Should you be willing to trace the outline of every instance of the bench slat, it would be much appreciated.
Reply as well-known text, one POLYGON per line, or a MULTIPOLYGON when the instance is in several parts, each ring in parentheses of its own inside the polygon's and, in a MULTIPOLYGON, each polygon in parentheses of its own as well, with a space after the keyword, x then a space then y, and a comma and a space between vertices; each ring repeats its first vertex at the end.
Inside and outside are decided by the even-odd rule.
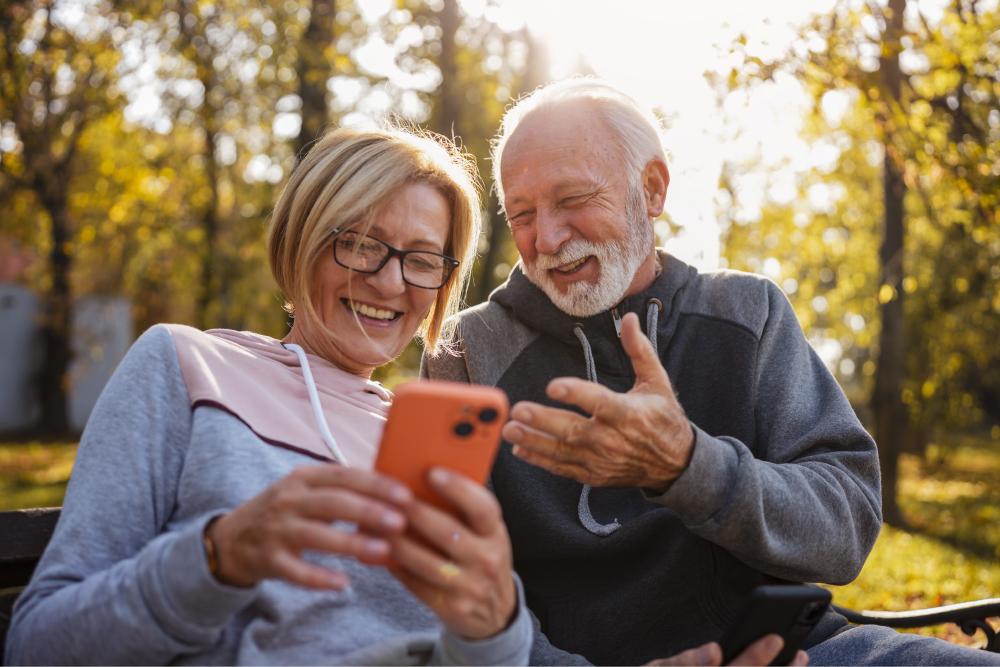
POLYGON ((6 569, 10 564, 28 561, 37 561, 43 552, 54 530, 60 514, 60 508, 40 508, 0 512, 0 534, 4 538, 0 542, 0 569, 6 569))

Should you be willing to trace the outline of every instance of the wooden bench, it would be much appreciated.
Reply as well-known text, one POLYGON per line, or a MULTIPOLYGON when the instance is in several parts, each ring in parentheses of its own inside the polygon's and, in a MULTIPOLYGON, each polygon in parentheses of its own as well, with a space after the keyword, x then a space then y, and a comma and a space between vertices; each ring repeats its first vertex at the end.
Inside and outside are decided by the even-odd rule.
POLYGON ((6 636, 10 623, 14 604, 19 594, 27 584, 53 532, 60 513, 60 508, 42 508, 14 511, 0 512, 0 664, 3 660, 6 636))
MULTIPOLYGON (((6 635, 11 619, 14 602, 29 580, 54 530, 60 512, 59 508, 34 509, 0 512, 0 658, 2 658, 6 635)), ((913 611, 896 612, 874 611, 858 611, 836 606, 835 609, 854 623, 882 625, 897 628, 915 628, 955 622, 969 637, 982 630, 986 638, 985 650, 1000 653, 1000 638, 988 619, 1000 616, 1000 597, 984 600, 913 611)))

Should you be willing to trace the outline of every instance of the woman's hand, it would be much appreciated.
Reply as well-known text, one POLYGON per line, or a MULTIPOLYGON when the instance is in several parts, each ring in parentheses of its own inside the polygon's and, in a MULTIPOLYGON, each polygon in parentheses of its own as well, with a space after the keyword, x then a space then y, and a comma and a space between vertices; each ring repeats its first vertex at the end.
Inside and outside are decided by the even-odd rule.
MULTIPOLYGON (((712 642, 695 648, 687 650, 670 658, 660 659, 649 662, 647 666, 717 666, 721 664, 722 658, 722 651, 718 643, 712 642)), ((757 640, 726 665, 769 665, 782 649, 783 641, 779 635, 771 634, 757 640)), ((808 663, 808 656, 805 651, 798 651, 790 664, 796 667, 805 667, 808 663)))
POLYGON ((412 500, 412 493, 401 483, 375 472, 328 464, 300 467, 252 499, 215 521, 208 530, 208 536, 215 544, 218 561, 217 578, 224 583, 239 586, 252 586, 264 579, 279 578, 304 587, 341 590, 349 584, 346 575, 308 562, 301 558, 302 551, 308 549, 351 556, 367 563, 386 563, 389 550, 388 537, 402 532, 406 524, 403 510, 412 500), (357 523, 357 532, 341 530, 331 525, 334 520, 357 523))
POLYGON ((409 532, 391 537, 392 557, 397 566, 393 572, 415 595, 430 606, 449 630, 468 639, 484 639, 497 634, 509 625, 517 609, 517 594, 512 571, 512 555, 509 537, 496 498, 481 485, 458 474, 436 467, 430 472, 429 480, 433 488, 458 511, 458 518, 417 499, 405 509, 409 532))

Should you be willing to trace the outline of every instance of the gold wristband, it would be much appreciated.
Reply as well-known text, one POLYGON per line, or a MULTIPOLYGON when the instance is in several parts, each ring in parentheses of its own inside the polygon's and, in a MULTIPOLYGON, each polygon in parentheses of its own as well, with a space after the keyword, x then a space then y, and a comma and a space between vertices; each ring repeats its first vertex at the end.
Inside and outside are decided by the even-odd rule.
POLYGON ((209 531, 216 521, 220 519, 223 515, 218 515, 209 520, 205 525, 202 534, 202 542, 208 569, 214 578, 219 579, 219 565, 218 552, 215 543, 209 535, 209 531))

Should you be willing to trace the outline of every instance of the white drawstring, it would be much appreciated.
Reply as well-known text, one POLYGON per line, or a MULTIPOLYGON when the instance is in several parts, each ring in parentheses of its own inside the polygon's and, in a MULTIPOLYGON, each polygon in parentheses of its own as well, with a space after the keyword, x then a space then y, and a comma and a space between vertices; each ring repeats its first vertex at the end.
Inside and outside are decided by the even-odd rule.
POLYGON ((299 345, 282 343, 283 346, 296 354, 303 372, 304 379, 316 422, 323 440, 336 462, 346 466, 347 462, 346 458, 340 450, 334 437, 330 431, 324 415, 316 387, 306 354, 299 345))

